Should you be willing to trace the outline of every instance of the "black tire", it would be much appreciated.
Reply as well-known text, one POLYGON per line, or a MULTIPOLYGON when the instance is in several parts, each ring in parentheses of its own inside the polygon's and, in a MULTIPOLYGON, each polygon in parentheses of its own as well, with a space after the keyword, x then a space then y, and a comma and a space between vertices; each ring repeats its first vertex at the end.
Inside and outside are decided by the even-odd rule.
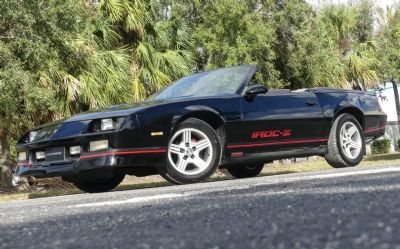
POLYGON ((166 157, 166 162, 165 166, 159 169, 161 176, 168 181, 174 184, 187 184, 199 182, 204 181, 214 173, 218 167, 221 159, 221 147, 219 138, 216 132, 210 125, 203 121, 195 118, 190 118, 178 124, 172 133, 169 144, 176 133, 185 128, 190 128, 198 130, 205 134, 211 143, 213 154, 212 152, 210 163, 205 169, 197 174, 190 175, 184 174, 178 171, 170 162, 168 156, 168 151, 166 157))
POLYGON ((364 156, 365 152, 365 140, 362 127, 361 126, 355 117, 349 114, 345 113, 336 118, 331 129, 328 142, 328 154, 325 155, 325 159, 329 165, 335 168, 339 168, 352 167, 357 166, 362 160, 364 156), (358 130, 361 140, 361 149, 358 156, 353 159, 347 156, 344 152, 341 146, 340 135, 340 131, 344 125, 348 122, 353 123, 358 130))
POLYGON ((110 178, 104 180, 90 181, 77 181, 73 182, 73 185, 79 189, 85 192, 90 193, 95 193, 106 192, 111 190, 118 186, 123 180, 125 176, 125 174, 116 174, 110 178))
POLYGON ((238 178, 249 178, 258 176, 260 174, 264 167, 264 163, 260 163, 258 164, 243 166, 229 167, 226 169, 233 177, 238 178))

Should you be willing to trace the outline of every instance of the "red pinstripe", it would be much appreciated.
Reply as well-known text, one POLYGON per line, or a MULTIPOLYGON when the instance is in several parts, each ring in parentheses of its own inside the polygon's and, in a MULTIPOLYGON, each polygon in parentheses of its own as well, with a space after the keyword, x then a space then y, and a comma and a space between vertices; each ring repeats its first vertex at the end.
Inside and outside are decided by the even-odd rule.
POLYGON ((30 167, 33 166, 33 163, 29 162, 21 162, 17 163, 17 166, 26 166, 30 167))
POLYGON ((368 133, 381 130, 386 129, 386 124, 379 127, 375 128, 370 128, 365 130, 365 131, 363 132, 368 133))
POLYGON ((273 145, 292 144, 308 143, 325 142, 329 140, 326 138, 318 138, 320 139, 315 139, 297 140, 282 141, 272 142, 263 143, 251 144, 247 144, 229 145, 227 147, 228 149, 239 148, 258 147, 269 146, 273 145))

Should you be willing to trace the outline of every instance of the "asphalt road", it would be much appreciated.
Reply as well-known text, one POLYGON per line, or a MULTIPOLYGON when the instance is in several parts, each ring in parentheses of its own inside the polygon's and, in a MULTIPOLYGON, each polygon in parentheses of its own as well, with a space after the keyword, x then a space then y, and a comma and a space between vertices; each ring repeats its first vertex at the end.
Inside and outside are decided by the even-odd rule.
POLYGON ((216 182, 138 190, 113 192, 100 194, 86 194, 19 201, 0 204, 0 248, 241 248, 400 248, 400 166, 389 167, 334 170, 329 171, 216 182))

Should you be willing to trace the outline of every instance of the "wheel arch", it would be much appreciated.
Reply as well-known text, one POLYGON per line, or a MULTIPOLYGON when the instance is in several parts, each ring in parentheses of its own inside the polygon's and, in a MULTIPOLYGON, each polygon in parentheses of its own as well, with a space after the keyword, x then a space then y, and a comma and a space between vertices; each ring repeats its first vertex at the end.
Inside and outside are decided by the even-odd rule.
POLYGON ((173 119, 170 133, 172 134, 178 124, 190 118, 196 118, 201 120, 205 122, 211 126, 217 133, 221 140, 221 144, 224 145, 226 140, 225 135, 226 137, 225 128, 225 120, 219 112, 209 107, 205 106, 191 106, 186 108, 183 112, 179 114, 174 116, 173 119))
POLYGON ((334 120, 342 114, 346 113, 351 115, 355 117, 360 124, 363 129, 365 129, 365 117, 363 111, 356 107, 352 106, 347 106, 341 108, 336 111, 334 116, 334 120))

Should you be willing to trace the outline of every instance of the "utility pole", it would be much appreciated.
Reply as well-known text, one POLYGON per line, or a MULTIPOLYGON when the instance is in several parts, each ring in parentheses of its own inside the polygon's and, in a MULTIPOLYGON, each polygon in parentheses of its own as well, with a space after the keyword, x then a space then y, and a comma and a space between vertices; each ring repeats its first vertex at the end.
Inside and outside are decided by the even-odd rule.
POLYGON ((391 82, 393 86, 394 95, 395 99, 396 110, 397 116, 397 120, 399 127, 399 132, 400 130, 400 103, 398 89, 396 81, 393 79, 392 78, 391 82))

